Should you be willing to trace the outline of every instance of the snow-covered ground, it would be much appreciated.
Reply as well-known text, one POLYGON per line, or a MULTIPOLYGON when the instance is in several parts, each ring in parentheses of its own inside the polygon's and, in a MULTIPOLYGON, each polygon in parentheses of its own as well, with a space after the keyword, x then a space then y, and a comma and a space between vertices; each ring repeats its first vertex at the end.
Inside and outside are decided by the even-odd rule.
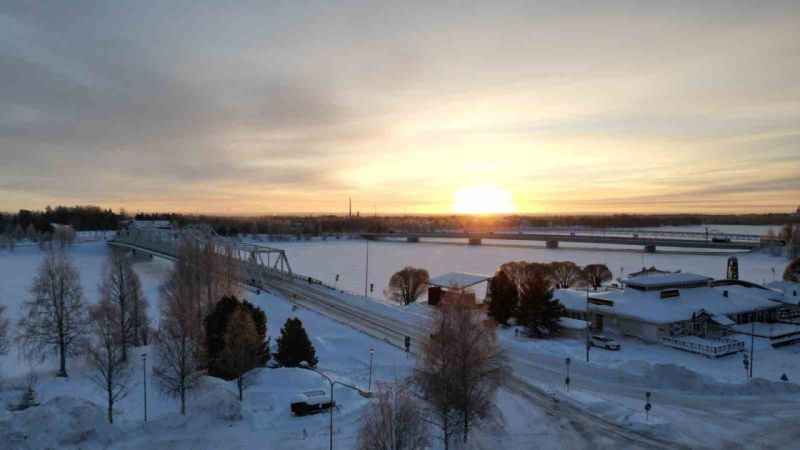
MULTIPOLYGON (((89 381, 79 359, 69 362, 70 379, 55 379, 53 361, 31 367, 14 353, 0 358, 0 378, 6 378, 0 390, 0 436, 15 436, 28 444, 16 448, 65 447, 80 429, 93 430, 81 448, 211 448, 327 449, 327 415, 297 418, 289 414, 289 399, 300 391, 328 387, 320 375, 297 369, 262 369, 241 406, 234 397, 235 386, 209 377, 189 401, 189 416, 180 417, 176 400, 162 396, 151 380, 148 384, 149 423, 143 427, 143 388, 139 375, 128 397, 119 403, 114 427, 104 425, 103 395, 89 381), (38 412, 14 415, 5 411, 4 405, 18 399, 28 371, 38 372, 37 395, 45 407, 38 412), (43 435, 34 423, 53 428, 43 435)), ((730 440, 725 426, 748 413, 770 427, 797 416, 769 412, 768 407, 779 407, 786 411, 797 411, 798 395, 788 384, 761 382, 756 385, 719 384, 723 381, 742 382, 744 373, 739 356, 715 360, 623 338, 623 352, 591 351, 592 365, 582 365, 583 342, 569 338, 544 341, 514 338, 512 330, 502 330, 503 340, 515 360, 524 359, 515 372, 552 391, 553 395, 628 428, 692 444, 725 446, 730 440), (660 397, 675 392, 669 401, 661 398, 649 422, 641 414, 640 393, 654 384, 661 386, 660 397), (566 355, 573 359, 573 390, 565 394, 561 369, 566 355), (706 429, 716 430, 713 439, 704 435, 706 429), (725 417, 714 423, 709 417, 721 414, 725 417)), ((406 264, 426 267, 433 275, 456 270, 491 274, 502 262, 521 259, 537 261, 573 260, 580 264, 598 261, 637 269, 643 264, 719 276, 724 272, 725 256, 644 254, 633 252, 601 252, 589 250, 394 243, 370 243, 370 273, 375 275, 376 298, 391 273, 406 264)), ((283 322, 294 315, 302 319, 317 350, 320 371, 364 388, 369 378, 369 348, 375 348, 374 381, 400 380, 413 368, 413 360, 399 349, 358 332, 342 324, 272 295, 248 293, 247 297, 265 310, 273 343, 283 322)), ((620 442, 590 433, 553 409, 542 409, 514 393, 501 389, 495 404, 501 414, 496 422, 488 423, 475 441, 479 448, 618 448, 620 442)), ((336 273, 341 274, 339 287, 363 294, 363 241, 327 242, 273 244, 287 247, 294 270, 332 283, 336 273)), ((38 248, 28 247, 0 253, 0 302, 8 307, 14 323, 42 255, 38 248)), ((353 448, 360 415, 368 401, 348 389, 336 387, 336 448, 353 448)), ((74 245, 70 251, 80 271, 87 301, 94 303, 107 249, 103 241, 74 245)), ((774 380, 783 369, 793 381, 800 376, 796 347, 773 350, 756 340, 756 376, 774 380)), ((134 264, 151 305, 151 317, 156 318, 158 289, 171 264, 155 258, 134 264)), ((786 260, 759 254, 740 255, 742 277, 769 274, 771 265, 782 268, 786 260)), ((425 304, 402 308, 382 302, 369 302, 369 308, 393 311, 389 316, 423 324, 431 313, 425 304)), ((749 436, 762 430, 755 423, 738 431, 749 436)), ((365 302, 356 296, 347 296, 346 302, 365 302)), ((137 374, 143 373, 136 357, 137 374)))
MULTIPOLYGON (((535 262, 572 261, 579 265, 602 263, 607 265, 615 277, 639 270, 643 267, 655 266, 663 270, 680 270, 718 278, 725 277, 728 254, 700 254, 684 252, 649 254, 639 250, 628 248, 605 249, 601 251, 586 245, 563 243, 559 249, 547 249, 541 244, 506 243, 502 245, 468 246, 463 241, 410 243, 402 242, 369 242, 361 240, 272 242, 266 245, 284 249, 294 270, 344 290, 363 295, 365 275, 368 271, 368 283, 375 286, 370 296, 381 297, 393 273, 408 265, 426 269, 432 277, 451 272, 464 272, 491 275, 505 262, 520 260, 535 262), (369 267, 366 271, 367 245, 369 249, 369 267), (339 282, 334 281, 339 274, 339 282)), ((738 253, 740 278, 756 282, 769 282, 780 276, 787 263, 787 258, 757 252, 753 253, 738 253)), ((476 287, 476 293, 481 299, 485 292, 485 283, 476 287)))
MULTIPOLYGON (((306 390, 329 388, 327 382, 318 374, 303 369, 259 369, 252 387, 245 392, 245 400, 239 405, 234 384, 206 377, 188 400, 188 416, 180 416, 178 402, 161 394, 152 378, 150 363, 154 360, 149 347, 134 351, 135 377, 128 396, 116 405, 114 426, 106 424, 104 393, 92 384, 80 357, 68 361, 69 378, 55 378, 55 357, 41 364, 29 364, 13 352, 0 358, 0 439, 5 439, 3 449, 85 448, 136 449, 328 449, 328 414, 294 418, 288 410, 292 397, 306 390), (35 373, 37 400, 43 405, 12 414, 5 407, 18 401, 30 373, 35 373), (143 425, 144 395, 142 362, 139 354, 148 356, 147 402, 149 422, 143 425)), ((367 389, 369 380, 369 349, 375 349, 373 383, 400 381, 409 374, 414 362, 405 352, 380 340, 376 340, 315 312, 296 307, 287 300, 265 293, 257 295, 249 291, 246 296, 265 310, 268 317, 268 331, 273 344, 285 319, 296 316, 302 320, 316 349, 320 370, 341 381, 367 389)), ((529 402, 503 391, 498 401, 500 412, 497 422, 487 425, 492 438, 483 438, 485 448, 492 448, 497 439, 505 443, 504 448, 530 448, 540 442, 546 448, 563 448, 575 438, 561 433, 544 412, 537 412, 529 402), (529 417, 539 417, 534 432, 529 432, 530 426, 517 417, 520 408, 525 408, 529 417)), ((0 253, 0 302, 8 307, 12 323, 16 322, 42 254, 36 246, 0 253)), ((352 390, 337 386, 334 395, 338 408, 335 413, 335 437, 337 448, 350 449, 354 447, 361 413, 368 401, 352 390)), ((79 271, 87 302, 96 302, 107 248, 103 241, 73 245, 69 251, 79 271)), ((154 259, 137 262, 134 266, 142 281, 144 291, 151 304, 151 319, 157 319, 158 289, 172 263, 154 259)))

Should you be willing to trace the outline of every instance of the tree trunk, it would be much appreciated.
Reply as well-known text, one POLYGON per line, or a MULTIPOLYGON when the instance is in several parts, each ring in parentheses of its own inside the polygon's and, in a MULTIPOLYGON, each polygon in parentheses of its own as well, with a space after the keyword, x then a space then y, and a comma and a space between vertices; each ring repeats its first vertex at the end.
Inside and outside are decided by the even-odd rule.
POLYGON ((237 378, 237 382, 239 393, 239 398, 240 402, 243 401, 243 381, 241 376, 237 378))
POLYGON ((181 411, 181 414, 184 415, 186 414, 185 401, 185 388, 181 387, 180 390, 181 411))
POLYGON ((108 416, 108 420, 110 424, 113 424, 113 400, 110 393, 109 392, 108 405, 108 410, 107 412, 108 416))
POLYGON ((60 367, 59 372, 57 376, 60 377, 68 377, 66 369, 66 358, 65 349, 66 345, 61 338, 59 345, 59 351, 60 367))

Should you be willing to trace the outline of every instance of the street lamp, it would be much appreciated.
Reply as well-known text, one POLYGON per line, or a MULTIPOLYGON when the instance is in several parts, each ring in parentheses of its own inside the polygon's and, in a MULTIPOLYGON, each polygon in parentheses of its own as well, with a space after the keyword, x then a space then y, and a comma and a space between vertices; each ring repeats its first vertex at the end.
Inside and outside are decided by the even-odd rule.
POLYGON ((147 353, 143 353, 141 356, 143 364, 143 387, 144 409, 144 422, 147 423, 147 388, 146 371, 146 367, 147 353))
POLYGON ((371 394, 372 377, 373 369, 373 364, 374 352, 375 354, 374 348, 370 348, 369 352, 370 354, 370 360, 369 381, 369 385, 368 390, 371 394))
POLYGON ((589 288, 587 284, 586 291, 586 334, 585 332, 586 340, 585 344, 586 348, 586 362, 589 363, 590 341, 591 323, 591 319, 589 311, 589 288))
POLYGON ((369 267, 369 239, 365 239, 366 245, 365 272, 364 289, 364 293, 365 301, 367 298, 367 291, 369 267))
POLYGON ((333 424, 334 402, 334 385, 336 384, 355 390, 365 397, 370 395, 357 387, 333 379, 324 373, 308 365, 307 361, 302 361, 299 368, 311 371, 317 373, 330 383, 330 400, 331 404, 330 409, 329 434, 330 434, 329 441, 329 449, 334 450, 334 428, 333 424))

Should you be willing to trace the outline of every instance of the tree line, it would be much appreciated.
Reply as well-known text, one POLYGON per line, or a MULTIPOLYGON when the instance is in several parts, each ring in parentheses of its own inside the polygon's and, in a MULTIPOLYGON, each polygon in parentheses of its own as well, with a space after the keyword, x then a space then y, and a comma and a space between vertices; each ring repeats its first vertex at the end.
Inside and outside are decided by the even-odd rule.
MULTIPOLYGON (((85 357, 91 380, 106 394, 108 422, 113 422, 114 407, 128 392, 133 376, 132 348, 153 344, 155 360, 152 371, 162 391, 178 399, 181 413, 185 414, 187 395, 203 374, 236 381, 240 399, 250 384, 252 369, 265 366, 270 357, 266 315, 260 308, 240 298, 238 267, 232 252, 216 252, 210 246, 187 240, 180 243, 179 258, 159 291, 159 326, 153 330, 149 317, 149 304, 129 255, 124 251, 113 249, 108 254, 98 291, 100 299, 94 304, 87 303, 80 279, 80 274, 67 249, 59 246, 48 247, 34 277, 28 296, 21 306, 21 317, 12 333, 5 306, 0 306, 0 353, 5 354, 13 342, 27 359, 43 362, 54 356, 58 364, 57 377, 67 377, 70 359, 85 357)), ((300 319, 289 318, 277 340, 276 361, 283 366, 317 365, 315 351, 300 319)), ((33 404, 34 394, 32 384, 17 405, 23 407, 33 404)))

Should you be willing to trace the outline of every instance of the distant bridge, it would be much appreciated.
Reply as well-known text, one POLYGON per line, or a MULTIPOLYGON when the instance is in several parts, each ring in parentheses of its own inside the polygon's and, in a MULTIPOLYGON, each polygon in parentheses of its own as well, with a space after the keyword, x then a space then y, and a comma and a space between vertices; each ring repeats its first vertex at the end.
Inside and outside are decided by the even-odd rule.
POLYGON ((578 230, 565 232, 565 229, 554 229, 546 231, 530 230, 515 232, 478 232, 456 231, 419 232, 361 233, 362 238, 373 240, 404 240, 408 242, 418 242, 422 239, 461 239, 472 245, 481 245, 484 240, 533 241, 545 242, 548 248, 558 248, 560 242, 622 245, 642 247, 646 252, 655 252, 658 247, 706 249, 750 251, 761 248, 770 243, 755 235, 727 235, 720 233, 709 234, 698 232, 662 232, 627 230, 612 231, 578 230))
POLYGON ((284 250, 250 243, 243 243, 236 240, 217 235, 210 227, 195 226, 180 230, 148 228, 121 230, 116 235, 108 244, 116 247, 129 249, 133 251, 174 261, 178 259, 178 248, 181 240, 188 239, 204 246, 211 244, 216 253, 225 256, 232 255, 240 264, 241 282, 254 287, 263 286, 267 281, 276 277, 283 278, 290 278, 294 276, 284 250))

